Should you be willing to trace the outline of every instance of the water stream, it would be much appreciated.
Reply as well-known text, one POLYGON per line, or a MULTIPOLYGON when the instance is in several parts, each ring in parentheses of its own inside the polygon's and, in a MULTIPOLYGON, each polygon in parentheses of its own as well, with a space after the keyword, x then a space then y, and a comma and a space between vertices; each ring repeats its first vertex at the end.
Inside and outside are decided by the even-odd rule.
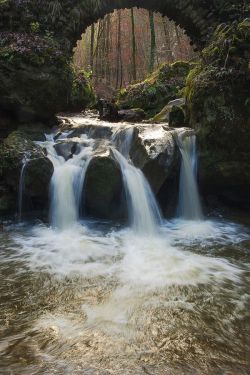
POLYGON ((203 217, 198 189, 197 180, 197 163, 196 140, 196 135, 186 136, 185 133, 179 133, 177 139, 182 158, 179 187, 179 196, 178 213, 177 213, 180 218, 191 220, 202 220, 203 217))
POLYGON ((193 137, 178 139, 182 158, 179 215, 181 219, 169 221, 162 218, 154 196, 142 172, 133 166, 129 157, 133 130, 119 129, 110 138, 107 143, 121 169, 130 219, 129 225, 80 218, 79 212, 82 202, 85 174, 91 159, 96 153, 97 142, 88 134, 68 139, 69 133, 47 136, 47 140, 39 144, 47 150, 48 157, 54 165, 54 173, 51 182, 51 225, 26 223, 20 226, 6 223, 0 234, 0 270, 2 277, 0 287, 1 302, 0 325, 0 373, 4 375, 64 375, 95 374, 140 375, 144 374, 167 375, 247 375, 249 371, 249 346, 247 341, 250 327, 249 308, 250 219, 241 217, 234 222, 218 217, 203 221, 196 182, 196 157, 193 137), (63 157, 60 148, 60 141, 78 143, 70 157, 63 157))
POLYGON ((133 229, 137 234, 150 235, 157 233, 157 228, 161 223, 161 215, 155 198, 149 184, 141 171, 130 164, 124 156, 120 152, 113 148, 113 152, 121 168, 125 190, 126 192, 130 222, 133 229))
POLYGON ((21 223, 23 216, 22 218, 23 210, 23 199, 25 191, 25 175, 26 167, 29 161, 28 155, 27 157, 26 155, 23 159, 20 175, 19 180, 18 200, 18 219, 19 223, 21 223))
MULTIPOLYGON (((84 183, 85 174, 93 153, 93 147, 94 141, 83 135, 78 141, 78 152, 74 154, 67 160, 62 156, 58 155, 57 151, 56 151, 54 138, 49 137, 45 143, 40 143, 41 145, 46 147, 48 158, 52 161, 54 168, 54 172, 51 180, 50 193, 50 209, 51 223, 54 228, 61 229, 68 229, 78 223, 81 206, 81 200, 84 183)), ((59 141, 63 139, 67 138, 67 134, 58 138, 59 141)))

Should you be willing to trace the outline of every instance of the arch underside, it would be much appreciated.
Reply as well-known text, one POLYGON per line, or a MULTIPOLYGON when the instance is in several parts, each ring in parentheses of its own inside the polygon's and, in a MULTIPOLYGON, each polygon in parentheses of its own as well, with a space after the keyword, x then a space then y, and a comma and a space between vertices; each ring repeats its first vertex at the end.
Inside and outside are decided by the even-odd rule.
MULTIPOLYGON (((204 47, 208 42, 212 33, 218 24, 227 21, 227 8, 228 10, 228 18, 232 17, 232 9, 234 9, 234 20, 237 16, 236 8, 235 4, 237 4, 237 9, 244 10, 244 0, 224 1, 226 0, 138 0, 86 0, 84 1, 78 1, 78 5, 76 6, 79 10, 79 28, 70 37, 71 41, 79 39, 81 34, 88 26, 102 18, 107 14, 112 12, 116 9, 122 9, 135 7, 142 8, 158 12, 172 20, 184 30, 194 44, 199 48, 204 47), (228 3, 232 3, 229 8, 228 3)), ((72 34, 68 29, 69 35, 72 34)))
POLYGON ((239 20, 248 16, 249 6, 244 6, 247 0, 21 0, 0 0, 0 109, 6 111, 19 119, 30 121, 34 119, 47 119, 67 107, 71 93, 74 76, 71 65, 71 59, 74 47, 86 28, 101 18, 117 9, 138 7, 158 12, 174 21, 178 25, 185 30, 192 42, 200 50, 209 43, 217 25, 234 20, 239 20))
POLYGON ((201 48, 208 43, 211 34, 218 24, 240 18, 247 17, 247 8, 244 0, 136 0, 32 0, 19 1, 13 0, 5 0, 0 6, 0 31, 30 31, 31 18, 27 14, 32 15, 32 20, 36 19, 44 32, 50 31, 61 41, 65 48, 71 49, 76 43, 85 29, 93 23, 107 14, 112 12, 116 9, 122 9, 135 7, 139 7, 158 12, 172 20, 178 25, 185 30, 192 42, 201 48), (70 43, 63 43, 66 39, 70 43))

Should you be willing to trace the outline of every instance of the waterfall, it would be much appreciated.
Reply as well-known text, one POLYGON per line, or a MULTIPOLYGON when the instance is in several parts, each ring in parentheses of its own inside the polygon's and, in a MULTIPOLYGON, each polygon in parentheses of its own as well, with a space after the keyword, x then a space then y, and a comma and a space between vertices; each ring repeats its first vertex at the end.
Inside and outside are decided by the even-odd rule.
MULTIPOLYGON (((52 227, 60 229, 68 229, 78 222, 80 212, 83 190, 85 176, 90 161, 95 152, 97 142, 93 139, 88 138, 86 134, 72 141, 78 143, 73 155, 69 158, 58 155, 63 151, 55 145, 63 140, 67 144, 67 134, 63 133, 61 137, 57 137, 56 142, 54 136, 47 136, 47 141, 39 144, 47 149, 47 156, 53 164, 54 168, 54 172, 50 184, 50 212, 52 227)), ((115 130, 110 140, 110 144, 115 146, 111 147, 113 154, 120 166, 127 198, 129 216, 132 227, 136 233, 149 234, 157 233, 157 226, 161 221, 161 215, 156 200, 148 182, 141 171, 132 165, 129 161, 129 155, 134 133, 133 127, 122 127, 115 130)))
POLYGON ((134 133, 134 128, 130 126, 126 128, 122 127, 115 131, 112 137, 112 140, 114 144, 116 149, 118 149, 121 154, 128 160, 129 159, 129 155, 133 139, 134 133))
POLYGON ((130 164, 122 154, 115 149, 112 149, 114 155, 120 166, 123 178, 124 187, 126 192, 129 216, 132 227, 137 234, 154 234, 157 230, 157 226, 161 221, 161 215, 156 200, 148 182, 141 171, 130 164))
POLYGON ((49 139, 46 143, 47 155, 53 164, 54 170, 50 185, 50 213, 51 223, 54 228, 63 229, 67 229, 76 224, 79 218, 81 199, 85 176, 87 168, 91 159, 93 149, 92 140, 88 139, 84 136, 84 145, 81 145, 81 139, 79 139, 79 143, 80 153, 72 155, 72 158, 65 160, 63 156, 58 155, 54 146, 55 145, 54 140, 49 139))
POLYGON ((196 135, 188 136, 183 135, 185 134, 179 133, 177 138, 177 142, 181 153, 182 159, 180 175, 179 198, 178 209, 177 213, 179 217, 189 220, 202 220, 203 217, 202 212, 199 195, 197 181, 197 163, 196 140, 196 135))
POLYGON ((19 182, 18 197, 18 222, 20 223, 22 220, 23 199, 23 197, 25 190, 25 173, 26 167, 29 161, 29 157, 25 156, 22 161, 22 166, 20 174, 19 182))

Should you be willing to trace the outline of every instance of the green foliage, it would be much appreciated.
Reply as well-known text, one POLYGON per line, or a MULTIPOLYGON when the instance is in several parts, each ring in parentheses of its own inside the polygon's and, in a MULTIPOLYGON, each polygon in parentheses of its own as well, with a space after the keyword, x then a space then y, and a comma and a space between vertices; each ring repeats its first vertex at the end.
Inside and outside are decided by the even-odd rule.
POLYGON ((186 62, 177 62, 173 64, 163 64, 159 69, 154 72, 144 81, 130 86, 126 89, 121 90, 118 95, 118 105, 122 108, 140 108, 147 112, 148 118, 159 112, 169 101, 178 97, 181 89, 184 88, 186 77, 190 69, 190 64, 186 62))
POLYGON ((35 34, 38 33, 40 28, 40 24, 37 22, 31 22, 30 27, 31 32, 35 34))
POLYGON ((89 75, 83 70, 81 70, 77 71, 73 69, 72 71, 73 77, 71 92, 69 102, 67 108, 74 111, 78 110, 82 110, 89 106, 89 107, 94 105, 96 100, 96 98, 93 89, 89 80, 89 75))
POLYGON ((187 80, 187 85, 185 91, 189 121, 191 125, 198 131, 201 145, 204 152, 207 150, 209 154, 213 153, 221 156, 222 154, 237 158, 243 150, 247 150, 249 147, 248 141, 250 134, 250 106, 246 103, 250 103, 250 95, 249 93, 250 81, 249 58, 250 54, 250 26, 249 19, 239 23, 236 22, 230 25, 220 25, 215 32, 214 37, 211 43, 203 52, 203 59, 189 74, 187 80))
POLYGON ((10 171, 19 169, 23 158, 25 154, 29 154, 35 157, 40 157, 43 151, 39 152, 38 149, 31 140, 27 137, 25 133, 18 131, 13 131, 4 141, 4 142, 0 144, 0 175, 2 178, 5 174, 10 172, 10 171))
POLYGON ((234 68, 247 69, 250 56, 250 23, 249 19, 245 19, 245 20, 239 23, 235 22, 229 25, 222 24, 218 26, 215 32, 212 40, 208 47, 203 50, 203 56, 206 63, 226 68, 230 67, 234 68))

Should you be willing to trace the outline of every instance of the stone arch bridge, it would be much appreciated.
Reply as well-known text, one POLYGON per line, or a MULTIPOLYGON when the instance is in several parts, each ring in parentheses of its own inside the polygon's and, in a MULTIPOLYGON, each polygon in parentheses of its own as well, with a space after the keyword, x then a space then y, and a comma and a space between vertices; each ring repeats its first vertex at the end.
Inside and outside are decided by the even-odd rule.
POLYGON ((244 19, 249 9, 248 0, 0 0, 0 108, 25 121, 35 119, 48 119, 56 112, 65 108, 69 95, 69 88, 67 84, 70 79, 70 71, 69 64, 73 49, 84 30, 93 23, 116 9, 140 7, 159 12, 167 16, 183 28, 197 49, 201 49, 208 44, 214 30, 219 24, 244 19))
POLYGON ((30 24, 37 21, 41 27, 41 31, 49 31, 54 33, 58 38, 70 40, 71 44, 76 42, 85 29, 93 23, 107 14, 112 12, 116 9, 121 9, 135 7, 139 7, 161 13, 177 23, 180 27, 184 29, 192 41, 199 46, 204 46, 207 42, 211 33, 218 24, 244 17, 248 10, 247 0, 138 0, 0 0, 0 30, 5 31, 30 31, 30 24))

